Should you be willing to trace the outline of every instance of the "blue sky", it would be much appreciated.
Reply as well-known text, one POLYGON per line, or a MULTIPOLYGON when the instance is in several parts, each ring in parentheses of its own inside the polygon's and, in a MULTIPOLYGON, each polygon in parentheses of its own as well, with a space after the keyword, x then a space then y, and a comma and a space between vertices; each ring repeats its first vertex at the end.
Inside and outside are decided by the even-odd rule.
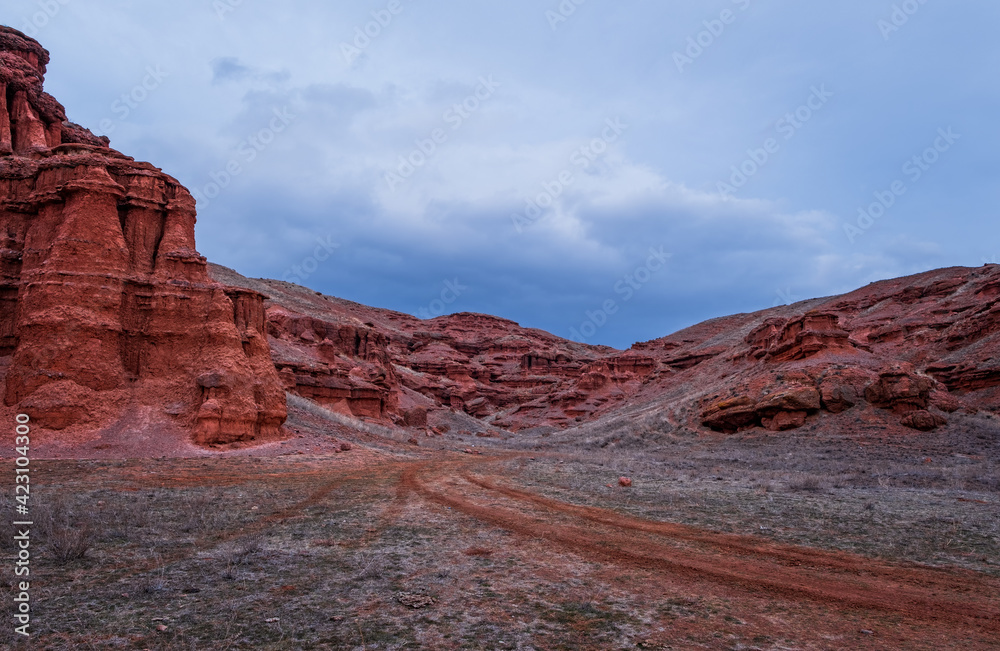
POLYGON ((162 167, 199 196, 198 249, 210 259, 253 277, 286 278, 336 296, 424 316, 461 311, 492 313, 563 336, 624 348, 712 317, 851 290, 868 282, 944 266, 1000 262, 998 234, 1000 67, 1000 5, 984 0, 843 0, 837 3, 765 2, 761 0, 635 0, 375 1, 268 3, 234 0, 136 3, 98 0, 7 0, 0 21, 35 36, 52 54, 46 89, 66 105, 69 118, 111 138, 113 148, 162 167))

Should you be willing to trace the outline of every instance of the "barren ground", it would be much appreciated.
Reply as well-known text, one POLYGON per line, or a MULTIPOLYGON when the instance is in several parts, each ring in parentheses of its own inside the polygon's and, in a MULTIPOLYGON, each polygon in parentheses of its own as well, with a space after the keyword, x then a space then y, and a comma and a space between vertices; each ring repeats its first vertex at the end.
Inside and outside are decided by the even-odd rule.
MULTIPOLYGON (((28 645, 4 625, 0 641, 6 648, 74 649, 1000 649, 1000 505, 994 437, 920 435, 901 440, 773 436, 669 436, 640 452, 576 447, 543 435, 515 440, 439 437, 414 446, 371 435, 346 454, 327 451, 314 433, 304 454, 254 457, 33 462, 33 638, 28 645), (83 558, 60 559, 58 554, 88 530, 83 558), (633 477, 633 488, 617 487, 622 473, 633 477), (458 452, 474 442, 482 456, 458 452)), ((8 574, 4 606, 9 616, 14 587, 8 574)))

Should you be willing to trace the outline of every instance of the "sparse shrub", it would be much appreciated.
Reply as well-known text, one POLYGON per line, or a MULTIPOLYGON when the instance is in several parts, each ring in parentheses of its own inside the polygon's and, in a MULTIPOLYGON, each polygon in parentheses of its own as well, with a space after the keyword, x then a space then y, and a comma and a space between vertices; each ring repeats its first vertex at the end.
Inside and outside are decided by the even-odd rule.
POLYGON ((264 534, 261 532, 252 532, 242 537, 234 547, 232 551, 226 558, 226 568, 223 573, 223 577, 231 579, 235 578, 235 570, 236 566, 248 564, 252 559, 262 553, 264 549, 264 534))
POLYGON ((149 510, 146 504, 139 500, 116 498, 110 498, 109 503, 103 504, 98 503, 99 509, 96 516, 100 524, 100 538, 105 541, 122 540, 135 540, 139 530, 149 526, 149 510))
POLYGON ((60 497, 49 503, 43 503, 36 507, 35 523, 48 555, 58 563, 63 564, 83 558, 94 543, 98 527, 93 513, 76 506, 71 506, 65 498, 60 497))
POLYGON ((163 564, 161 555, 151 549, 148 556, 154 560, 154 564, 157 568, 150 573, 142 576, 139 580, 137 584, 138 589, 143 593, 149 595, 162 593, 167 591, 166 568, 163 564))
POLYGON ((216 506, 208 495, 201 494, 187 497, 181 500, 177 508, 180 518, 180 528, 183 533, 197 533, 218 528, 224 515, 216 506))
POLYGON ((385 560, 382 554, 378 553, 362 553, 357 556, 358 573, 353 577, 355 580, 372 578, 382 575, 385 564, 385 560))
POLYGON ((237 548, 239 555, 244 558, 248 558, 262 552, 264 548, 264 536, 262 532, 253 532, 243 537, 240 542, 237 548))
POLYGON ((814 476, 809 476, 804 478, 794 481, 789 484, 789 488, 794 491, 801 492, 821 492, 825 487, 818 477, 814 476))

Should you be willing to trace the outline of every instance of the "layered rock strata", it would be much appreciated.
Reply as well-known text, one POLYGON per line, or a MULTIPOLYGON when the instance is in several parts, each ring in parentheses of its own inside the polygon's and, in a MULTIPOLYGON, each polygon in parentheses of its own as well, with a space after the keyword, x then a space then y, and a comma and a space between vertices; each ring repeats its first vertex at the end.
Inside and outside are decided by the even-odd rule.
POLYGON ((195 203, 186 188, 154 166, 136 161, 110 148, 109 141, 67 121, 64 108, 41 88, 49 55, 39 44, 15 30, 0 27, 0 364, 3 403, 7 408, 27 412, 40 427, 58 430, 77 425, 95 430, 121 418, 127 410, 148 406, 155 415, 189 430, 197 443, 208 445, 277 437, 286 415, 284 395, 265 335, 264 296, 257 292, 222 285, 209 279, 206 260, 194 249, 195 203))

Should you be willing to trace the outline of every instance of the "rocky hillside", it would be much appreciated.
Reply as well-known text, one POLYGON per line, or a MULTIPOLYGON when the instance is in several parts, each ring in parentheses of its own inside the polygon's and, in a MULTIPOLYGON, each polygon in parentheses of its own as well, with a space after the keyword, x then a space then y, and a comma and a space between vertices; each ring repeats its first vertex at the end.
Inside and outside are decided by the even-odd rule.
POLYGON ((576 343, 490 315, 456 314, 429 320, 353 303, 281 281, 246 279, 230 269, 207 264, 194 248, 195 203, 188 191, 159 169, 110 149, 109 142, 66 120, 64 108, 42 88, 49 53, 17 30, 0 29, 0 418, 24 412, 56 442, 79 437, 111 447, 140 436, 154 442, 169 435, 205 447, 286 439, 287 393, 299 404, 341 413, 349 426, 377 425, 443 433, 453 421, 480 433, 550 432, 642 410, 659 414, 669 426, 703 433, 867 426, 898 433, 935 430, 957 413, 1000 410, 1000 267, 950 268, 873 284, 850 294, 716 319, 624 351, 576 343))
POLYGON ((486 315, 462 313, 424 321, 405 314, 365 306, 321 294, 283 281, 245 279, 231 270, 212 265, 211 274, 221 282, 267 295, 267 331, 272 357, 287 390, 346 414, 405 425, 424 425, 427 411, 452 410, 464 412, 490 425, 513 431, 539 426, 566 427, 622 403, 657 375, 658 363, 648 354, 574 343, 536 329, 526 329, 509 320, 486 315))
POLYGON ((979 268, 949 268, 876 283, 845 295, 801 302, 794 305, 706 322, 665 338, 633 347, 659 358, 690 360, 690 369, 677 368, 674 378, 664 384, 665 394, 690 402, 693 423, 725 433, 752 427, 780 430, 794 429, 813 419, 854 409, 888 425, 899 424, 915 430, 929 430, 946 423, 949 414, 959 410, 996 412, 1000 407, 1000 266, 990 265, 979 268))
POLYGON ((474 314, 457 314, 424 321, 411 316, 352 303, 280 281, 247 279, 226 268, 211 266, 216 280, 267 295, 267 333, 273 359, 288 390, 346 414, 416 427, 426 424, 426 412, 461 411, 489 425, 512 431, 541 427, 560 429, 615 413, 628 405, 648 404, 668 412, 676 424, 704 431, 733 432, 753 428, 787 431, 849 410, 888 427, 927 431, 945 424, 950 413, 1000 410, 1000 266, 988 265, 977 269, 951 268, 873 284, 849 294, 708 321, 661 339, 637 344, 627 351, 577 344, 500 318, 474 314))

